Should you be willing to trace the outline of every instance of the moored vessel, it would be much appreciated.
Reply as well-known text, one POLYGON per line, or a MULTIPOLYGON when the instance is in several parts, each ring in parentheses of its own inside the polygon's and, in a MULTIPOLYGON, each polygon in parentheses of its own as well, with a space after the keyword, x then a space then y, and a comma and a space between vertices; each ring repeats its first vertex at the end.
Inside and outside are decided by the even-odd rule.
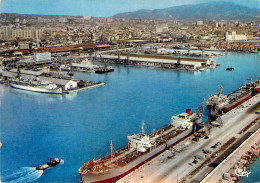
POLYGON ((57 86, 58 85, 48 82, 46 82, 40 81, 36 79, 35 80, 19 78, 9 79, 9 85, 14 88, 24 90, 35 92, 45 93, 56 94, 62 94, 62 88, 57 86))
POLYGON ((61 65, 60 68, 61 71, 70 71, 71 69, 70 65, 68 64, 64 65, 61 65))
POLYGON ((95 65, 90 61, 86 59, 87 60, 85 60, 80 63, 72 63, 71 66, 71 70, 78 71, 91 72, 95 72, 95 70, 100 68, 99 66, 95 65))
POLYGON ((97 160, 91 160, 85 163, 80 167, 79 172, 82 182, 113 182, 118 180, 158 155, 164 151, 171 146, 176 144, 184 139, 192 133, 194 129, 194 120, 196 120, 198 116, 197 113, 192 113, 191 110, 187 110, 186 112, 172 117, 170 124, 156 131, 149 135, 144 133, 144 122, 142 128, 142 133, 127 136, 128 146, 122 148, 112 153, 113 148, 112 141, 111 144, 111 154, 97 160))
MULTIPOLYGON (((260 80, 259 82, 260 77, 258 77, 258 80, 254 82, 251 81, 251 79, 250 79, 250 83, 248 85, 245 81, 245 85, 244 85, 238 89, 231 93, 227 95, 222 94, 222 87, 220 87, 220 89, 218 93, 210 96, 206 104, 207 108, 210 112, 222 113, 222 112, 226 113, 240 104, 251 98, 255 93, 255 92, 260 91, 260 80)), ((245 79, 248 80, 249 80, 249 79, 245 79)))
POLYGON ((113 72, 115 70, 111 67, 113 66, 105 66, 107 67, 95 69, 95 73, 99 73, 100 74, 109 72, 113 72))

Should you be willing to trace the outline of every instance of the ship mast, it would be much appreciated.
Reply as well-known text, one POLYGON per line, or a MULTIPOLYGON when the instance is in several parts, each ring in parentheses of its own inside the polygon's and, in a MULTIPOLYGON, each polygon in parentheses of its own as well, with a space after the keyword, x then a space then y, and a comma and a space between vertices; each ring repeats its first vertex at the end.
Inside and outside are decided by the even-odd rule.
POLYGON ((145 125, 144 121, 142 121, 142 134, 144 134, 144 125, 145 125))
POLYGON ((110 154, 111 158, 111 162, 112 160, 113 147, 112 140, 111 141, 111 145, 110 143, 111 151, 111 156, 110 154))
POLYGON ((247 87, 247 81, 251 82, 249 84, 250 89, 252 86, 252 79, 250 78, 246 78, 245 81, 245 87, 247 87))
POLYGON ((218 96, 219 98, 222 92, 222 86, 220 86, 220 90, 219 91, 218 96))
MULTIPOLYGON (((204 97, 203 99, 197 113, 200 117, 203 115, 204 107, 204 97)), ((221 91, 220 90, 220 92, 221 92, 221 91)))

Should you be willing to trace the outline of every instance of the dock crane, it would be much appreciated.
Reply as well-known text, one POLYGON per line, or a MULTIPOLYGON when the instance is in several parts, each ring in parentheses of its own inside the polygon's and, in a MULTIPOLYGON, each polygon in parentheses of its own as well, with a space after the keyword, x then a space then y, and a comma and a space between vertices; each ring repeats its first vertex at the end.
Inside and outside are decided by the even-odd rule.
POLYGON ((204 97, 199 108, 198 109, 198 110, 195 116, 192 120, 193 122, 197 124, 201 124, 203 122, 202 119, 204 108, 204 97))
POLYGON ((208 124, 212 126, 217 126, 222 127, 223 125, 223 124, 222 120, 218 111, 219 111, 218 106, 215 104, 217 103, 213 104, 212 109, 211 109, 209 114, 208 115, 208 124))
POLYGON ((195 133, 198 129, 199 125, 203 123, 202 119, 204 108, 204 97, 202 101, 202 102, 199 108, 198 109, 197 113, 195 113, 194 117, 190 120, 194 123, 193 128, 193 132, 195 133))

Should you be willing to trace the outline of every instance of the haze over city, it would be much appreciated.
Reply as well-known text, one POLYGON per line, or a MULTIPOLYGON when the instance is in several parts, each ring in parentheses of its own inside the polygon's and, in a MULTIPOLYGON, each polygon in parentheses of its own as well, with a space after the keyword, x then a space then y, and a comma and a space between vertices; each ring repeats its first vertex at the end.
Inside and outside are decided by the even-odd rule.
MULTIPOLYGON (((107 17, 112 16, 118 13, 140 10, 141 9, 158 9, 188 4, 195 4, 209 2, 215 0, 188 0, 184 1, 180 0, 126 0, 2 0, 1 7, 1 13, 9 13, 32 14, 55 15, 79 15, 84 16, 107 17)), ((260 0, 223 0, 226 2, 231 2, 251 8, 260 8, 260 0)))

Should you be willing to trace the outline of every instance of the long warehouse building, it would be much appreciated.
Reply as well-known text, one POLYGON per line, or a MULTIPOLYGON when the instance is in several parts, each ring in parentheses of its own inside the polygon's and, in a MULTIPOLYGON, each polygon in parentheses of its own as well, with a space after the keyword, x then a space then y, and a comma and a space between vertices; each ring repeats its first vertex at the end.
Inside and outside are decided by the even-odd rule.
POLYGON ((128 64, 139 65, 152 66, 156 67, 171 68, 179 69, 196 70, 203 68, 207 68, 209 66, 215 65, 215 62, 210 59, 201 59, 185 58, 181 58, 162 56, 157 56, 143 55, 129 54, 131 55, 123 54, 118 55, 114 54, 100 54, 96 55, 96 58, 99 59, 104 62, 126 63, 128 64))

